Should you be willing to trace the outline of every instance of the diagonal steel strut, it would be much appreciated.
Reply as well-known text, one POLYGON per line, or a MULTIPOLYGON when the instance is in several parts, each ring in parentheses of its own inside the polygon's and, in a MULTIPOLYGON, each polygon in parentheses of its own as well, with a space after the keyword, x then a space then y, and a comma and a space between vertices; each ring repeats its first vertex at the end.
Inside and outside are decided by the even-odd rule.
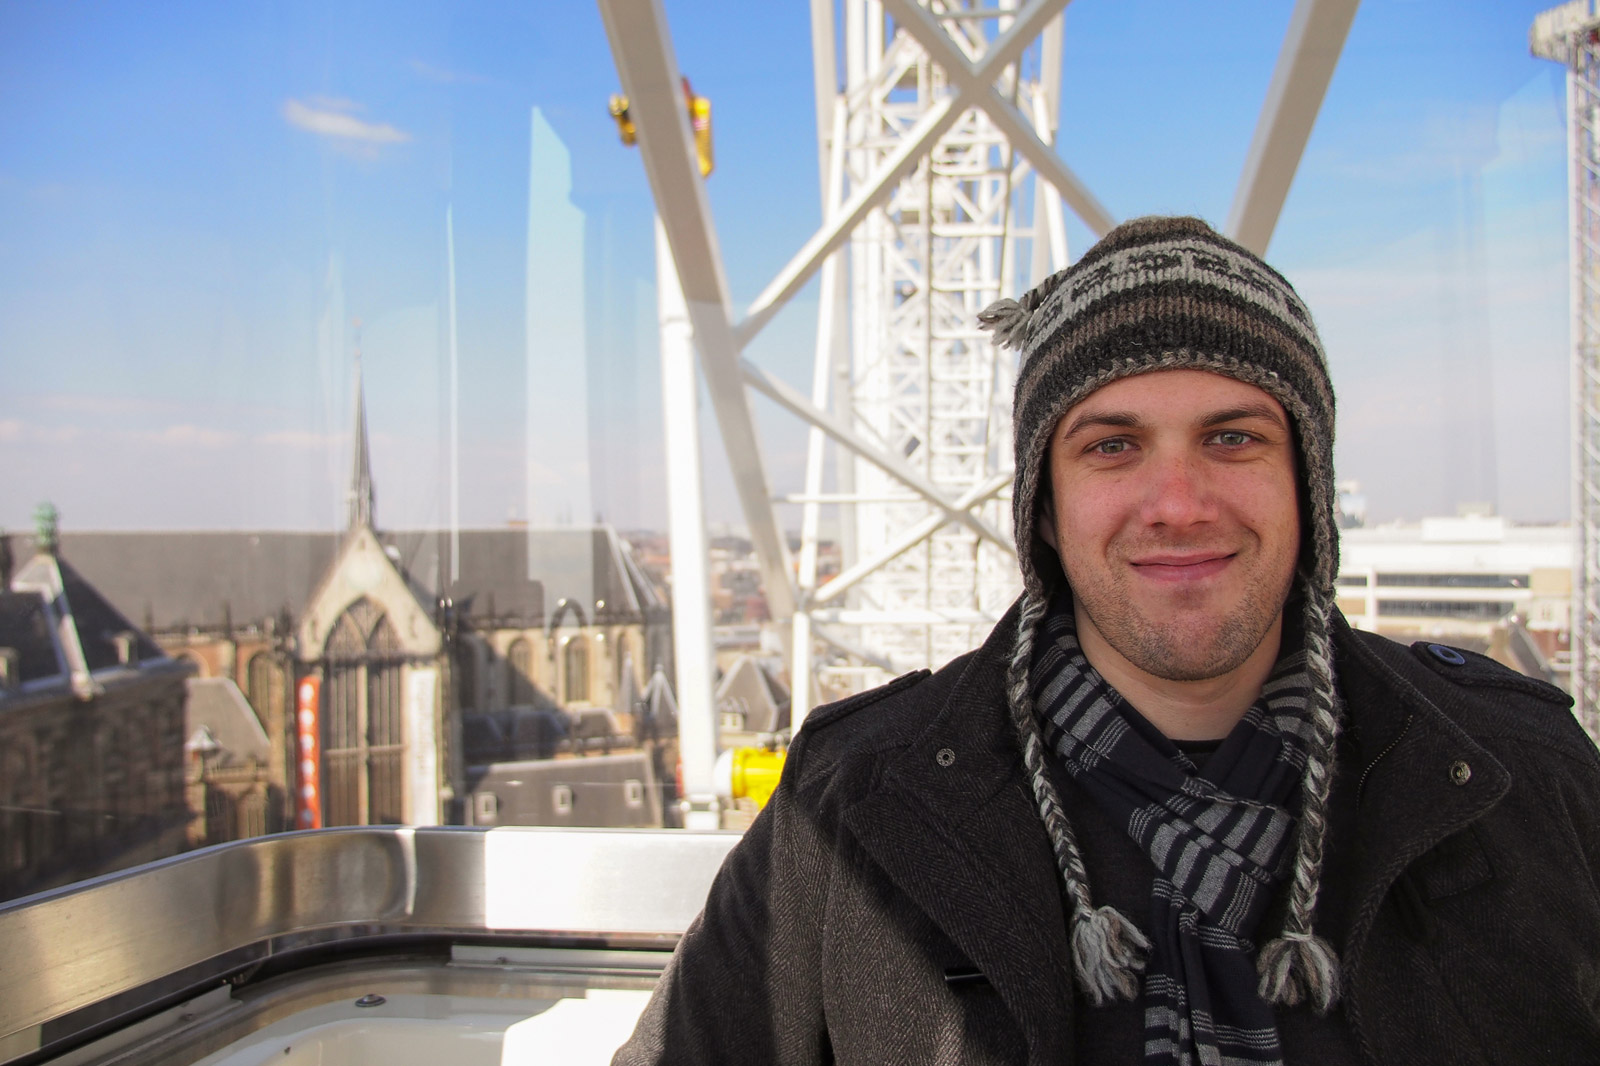
MULTIPOLYGON (((957 92, 935 104, 907 134, 873 178, 850 196, 837 215, 826 221, 756 299, 734 332, 740 348, 745 347, 810 278, 827 255, 840 246, 873 209, 881 205, 900 180, 912 171, 924 155, 970 106, 988 106, 980 99, 1007 66, 1015 62, 1066 4, 1068 0, 1034 0, 990 46, 976 66, 960 60, 969 77, 963 79, 957 92)), ((1066 167, 1048 147, 1044 150, 1058 165, 1043 173, 1060 176, 1066 167)), ((1100 208, 1097 217, 1105 224, 1100 231, 1111 228, 1110 217, 1100 208)), ((1095 227, 1096 219, 1085 215, 1085 221, 1095 227)), ((1042 145, 1025 122, 1032 139, 1042 145)), ((935 27, 946 43, 950 38, 935 27)))
POLYGON ((680 78, 660 0, 599 0, 599 7, 638 134, 638 144, 683 291, 701 365, 757 557, 772 616, 779 621, 793 615, 796 598, 788 550, 770 502, 772 495, 739 366, 739 347, 733 336, 731 303, 709 205, 681 95, 680 78))

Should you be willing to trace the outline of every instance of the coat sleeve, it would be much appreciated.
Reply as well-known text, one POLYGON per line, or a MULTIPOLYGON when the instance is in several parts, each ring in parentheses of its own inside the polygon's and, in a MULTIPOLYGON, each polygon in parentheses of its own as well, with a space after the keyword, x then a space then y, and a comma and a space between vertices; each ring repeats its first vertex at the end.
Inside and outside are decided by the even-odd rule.
POLYGON ((618 1050, 612 1066, 689 1063, 820 1063, 830 1058, 823 1015, 821 929, 831 863, 814 810, 807 810, 796 785, 807 739, 803 733, 790 748, 783 776, 770 802, 731 852, 713 882, 705 908, 684 935, 629 1040, 618 1050))

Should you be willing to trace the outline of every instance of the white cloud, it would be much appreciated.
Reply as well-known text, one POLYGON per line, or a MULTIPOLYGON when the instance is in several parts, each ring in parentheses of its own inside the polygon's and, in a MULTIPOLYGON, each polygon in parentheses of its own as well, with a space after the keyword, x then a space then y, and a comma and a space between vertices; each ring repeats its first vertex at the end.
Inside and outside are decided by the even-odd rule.
POLYGON ((360 113, 366 110, 365 106, 347 97, 328 96, 319 94, 306 97, 306 104, 319 110, 347 113, 360 113))
POLYGON ((359 105, 347 100, 329 100, 314 96, 308 103, 292 99, 285 102, 281 110, 285 120, 295 127, 342 142, 353 142, 366 145, 398 144, 412 140, 410 133, 389 124, 370 122, 355 117, 350 111, 359 109, 359 105))
POLYGON ((21 438, 24 426, 20 421, 13 419, 0 419, 0 441, 14 441, 21 438))

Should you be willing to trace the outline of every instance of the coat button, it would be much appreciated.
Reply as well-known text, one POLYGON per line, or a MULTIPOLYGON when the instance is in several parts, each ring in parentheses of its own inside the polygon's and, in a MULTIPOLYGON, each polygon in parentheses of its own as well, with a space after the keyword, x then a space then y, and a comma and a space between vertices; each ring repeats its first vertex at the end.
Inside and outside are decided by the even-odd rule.
POLYGON ((939 766, 947 768, 955 762, 956 756, 954 750, 947 747, 938 750, 935 757, 939 766))
POLYGON ((1473 774, 1470 766, 1465 760, 1456 760, 1450 766, 1449 773, 1451 781, 1458 786, 1467 784, 1473 774))
POLYGON ((1429 644, 1427 650, 1437 659, 1447 664, 1455 666, 1465 665, 1466 659, 1460 652, 1453 648, 1438 644, 1429 644))

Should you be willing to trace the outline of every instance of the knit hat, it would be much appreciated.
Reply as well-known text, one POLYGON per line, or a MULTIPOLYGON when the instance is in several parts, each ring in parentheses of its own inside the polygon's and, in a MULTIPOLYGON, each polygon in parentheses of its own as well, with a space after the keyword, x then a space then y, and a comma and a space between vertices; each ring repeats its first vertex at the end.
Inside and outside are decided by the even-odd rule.
POLYGON ((1069 268, 1050 276, 1018 300, 1001 299, 978 315, 997 343, 1021 351, 1013 414, 1015 437, 1014 525, 1025 586, 1019 631, 1007 679, 1008 700, 1033 789, 1073 908, 1072 941, 1077 977, 1093 1002, 1135 995, 1144 937, 1113 907, 1093 908, 1080 851, 1044 763, 1044 749, 1027 684, 1034 639, 1053 592, 1067 582, 1055 551, 1036 535, 1045 456, 1054 427, 1068 410, 1105 384, 1137 374, 1170 369, 1203 369, 1257 386, 1277 400, 1291 418, 1296 439, 1303 537, 1294 600, 1303 604, 1309 719, 1313 734, 1301 787, 1301 806, 1286 927, 1259 951, 1260 993, 1268 1002, 1292 1005, 1305 999, 1324 1012, 1338 997, 1338 965, 1334 950, 1311 929, 1321 873, 1334 745, 1339 728, 1330 637, 1338 549, 1332 456, 1334 399, 1322 348, 1309 312, 1287 280, 1248 251, 1194 218, 1145 217, 1121 224, 1069 268))

